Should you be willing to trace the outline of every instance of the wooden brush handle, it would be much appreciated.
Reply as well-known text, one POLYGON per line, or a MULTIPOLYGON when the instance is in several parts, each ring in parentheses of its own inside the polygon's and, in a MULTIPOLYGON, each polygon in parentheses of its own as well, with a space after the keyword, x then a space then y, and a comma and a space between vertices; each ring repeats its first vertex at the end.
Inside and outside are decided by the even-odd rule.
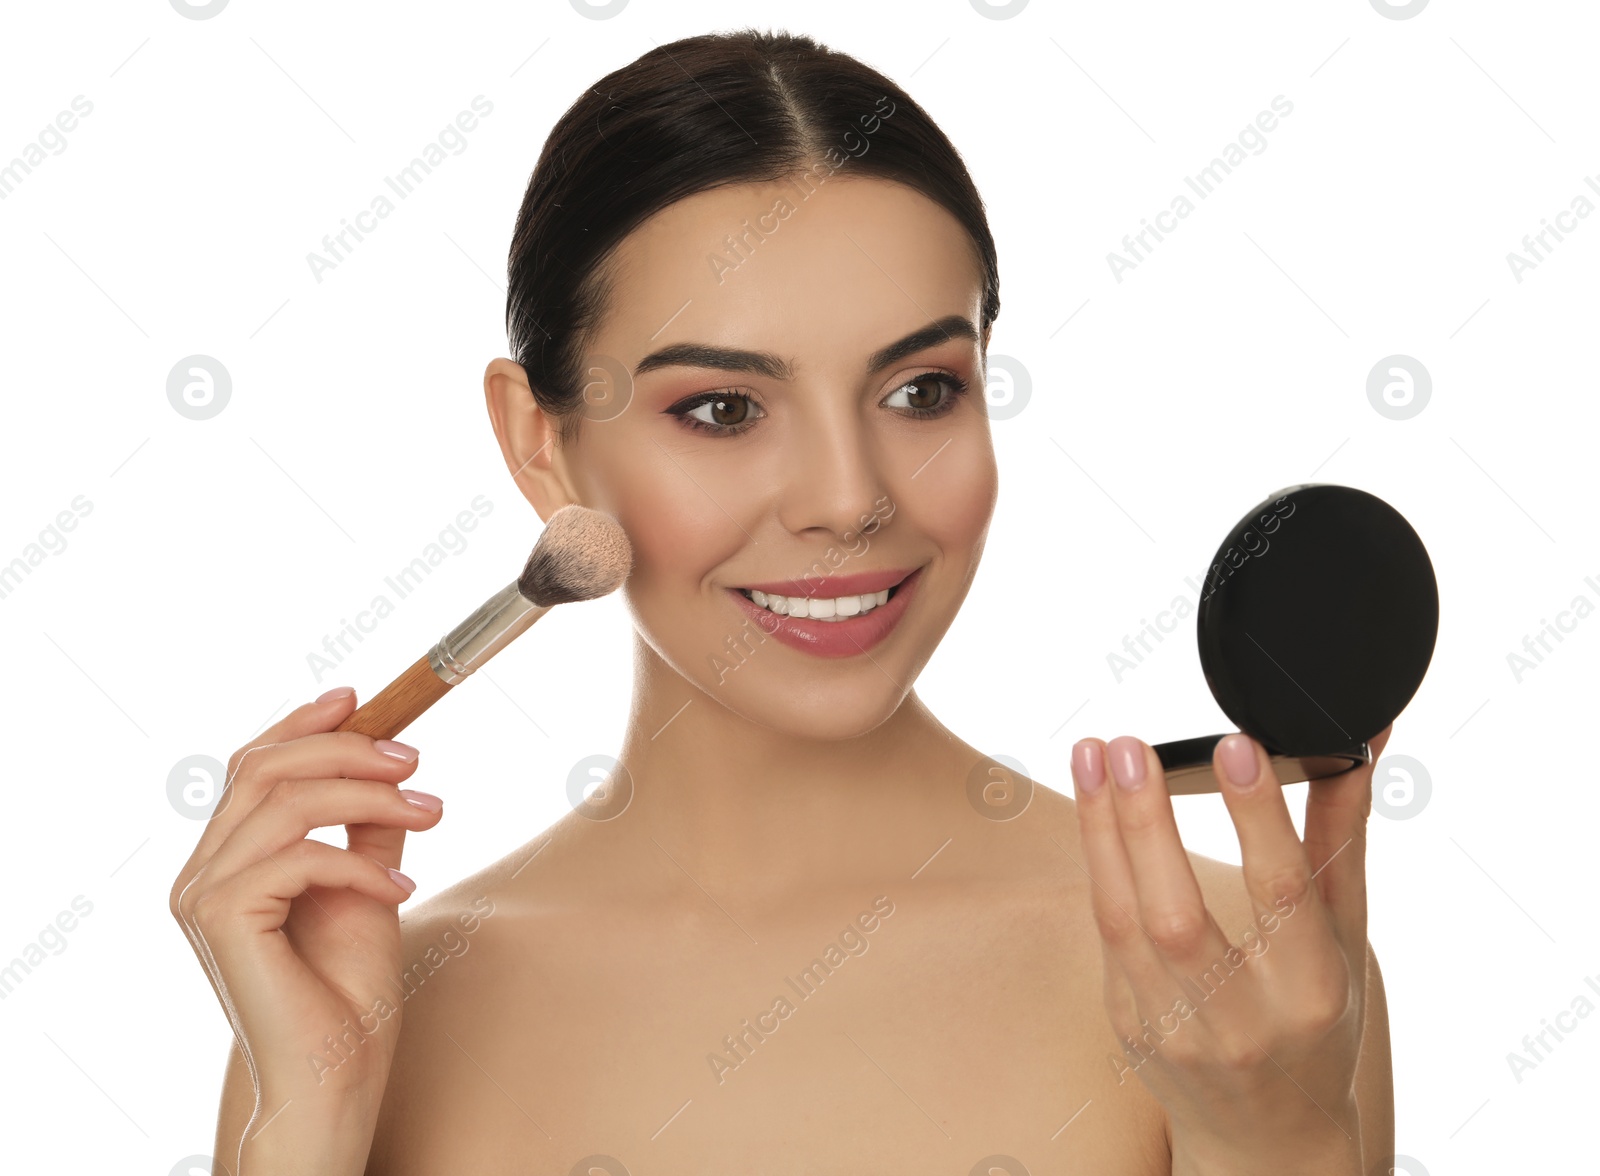
POLYGON ((440 679, 431 666, 429 655, 424 654, 421 658, 366 703, 357 708, 336 730, 353 731, 379 739, 393 739, 450 690, 451 686, 440 679))

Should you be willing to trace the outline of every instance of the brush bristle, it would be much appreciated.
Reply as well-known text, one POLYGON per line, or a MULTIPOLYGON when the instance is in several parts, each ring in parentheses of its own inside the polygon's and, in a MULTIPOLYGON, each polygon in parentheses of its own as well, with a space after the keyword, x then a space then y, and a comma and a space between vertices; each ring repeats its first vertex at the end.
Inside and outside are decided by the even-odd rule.
POLYGON ((632 546, 620 525, 608 514, 571 503, 551 515, 518 580, 518 589, 525 598, 545 606, 597 598, 613 592, 626 578, 632 566, 632 546))

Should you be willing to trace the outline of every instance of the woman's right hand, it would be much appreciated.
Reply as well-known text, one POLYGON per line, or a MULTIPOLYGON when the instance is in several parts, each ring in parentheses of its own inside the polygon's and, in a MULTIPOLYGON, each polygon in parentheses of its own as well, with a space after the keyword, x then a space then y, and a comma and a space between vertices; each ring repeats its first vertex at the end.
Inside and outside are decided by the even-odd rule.
POLYGON ((353 1106, 375 1119, 398 1037, 401 1005, 401 936, 398 908, 415 887, 398 872, 406 831, 431 829, 442 817, 438 799, 396 787, 415 772, 418 753, 407 745, 334 729, 355 709, 355 694, 333 691, 297 709, 230 757, 226 787, 190 858, 172 885, 170 903, 228 1016, 258 1094, 255 1129, 289 1100, 300 1101, 299 1115, 324 1110, 329 1123, 349 1115, 353 1106), (312 829, 346 824, 348 850, 307 837, 312 829))

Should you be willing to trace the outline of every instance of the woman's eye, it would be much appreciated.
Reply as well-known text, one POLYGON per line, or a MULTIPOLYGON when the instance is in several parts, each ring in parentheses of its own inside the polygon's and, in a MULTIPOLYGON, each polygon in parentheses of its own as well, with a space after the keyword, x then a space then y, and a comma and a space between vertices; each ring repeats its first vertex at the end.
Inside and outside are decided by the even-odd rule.
POLYGON ((722 392, 708 395, 701 399, 676 406, 669 411, 691 427, 717 432, 735 432, 759 419, 764 414, 751 398, 742 394, 722 392))
MULTIPOLYGON (((729 436, 740 433, 765 416, 765 412, 752 397, 740 392, 721 391, 692 397, 666 410, 688 428, 716 435, 729 436)), ((882 403, 910 417, 934 418, 954 409, 957 400, 967 389, 966 381, 949 373, 928 372, 907 381, 888 395, 882 403)))
POLYGON ((966 388, 966 382, 947 373, 929 372, 918 376, 897 388, 884 402, 885 406, 907 410, 913 415, 935 415, 954 406, 954 401, 966 388))

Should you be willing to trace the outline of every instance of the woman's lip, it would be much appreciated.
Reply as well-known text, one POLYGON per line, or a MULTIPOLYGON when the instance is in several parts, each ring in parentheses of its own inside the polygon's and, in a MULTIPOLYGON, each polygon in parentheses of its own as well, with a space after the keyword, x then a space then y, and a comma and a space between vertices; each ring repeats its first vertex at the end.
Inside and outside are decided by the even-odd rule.
POLYGON ((770 595, 795 596, 826 599, 843 596, 868 594, 891 588, 905 580, 915 569, 886 569, 882 571, 856 573, 839 576, 813 577, 797 580, 763 582, 739 586, 746 590, 758 590, 770 595))
POLYGON ((777 614, 757 605, 737 588, 725 589, 761 631, 783 644, 820 657, 835 658, 849 657, 867 651, 885 639, 906 611, 919 583, 922 568, 918 568, 906 576, 885 604, 842 621, 826 621, 812 618, 800 619, 777 614))

